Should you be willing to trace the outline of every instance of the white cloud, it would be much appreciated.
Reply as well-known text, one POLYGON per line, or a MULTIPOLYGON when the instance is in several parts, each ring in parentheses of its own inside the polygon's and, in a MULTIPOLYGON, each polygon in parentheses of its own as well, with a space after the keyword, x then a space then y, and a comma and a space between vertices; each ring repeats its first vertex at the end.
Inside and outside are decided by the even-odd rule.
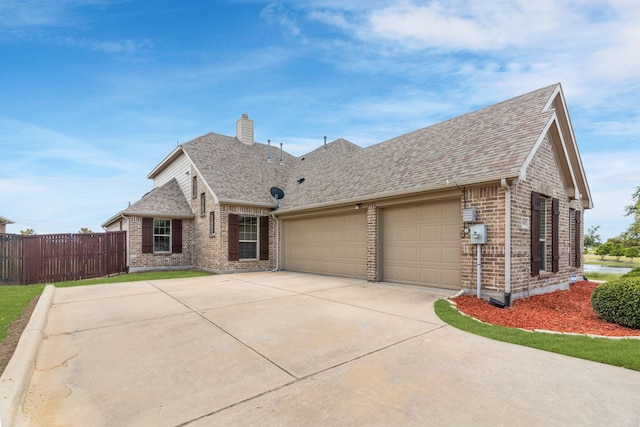
POLYGON ((3 145, 3 156, 12 161, 6 165, 2 174, 9 173, 25 173, 36 172, 33 169, 54 171, 59 170, 62 164, 66 168, 77 166, 90 167, 97 169, 106 169, 120 173, 139 169, 134 161, 123 159, 105 149, 60 132, 37 125, 0 117, 0 139, 3 145))
POLYGON ((260 16, 268 22, 280 25, 286 28, 289 34, 295 36, 301 35, 301 31, 295 20, 291 15, 288 9, 279 3, 270 3, 262 10, 260 16))
POLYGON ((83 38, 71 38, 67 37, 62 40, 62 43, 70 46, 77 47, 94 51, 108 53, 135 53, 141 51, 150 49, 154 47, 153 41, 149 39, 132 40, 130 39, 106 41, 95 40, 83 38))

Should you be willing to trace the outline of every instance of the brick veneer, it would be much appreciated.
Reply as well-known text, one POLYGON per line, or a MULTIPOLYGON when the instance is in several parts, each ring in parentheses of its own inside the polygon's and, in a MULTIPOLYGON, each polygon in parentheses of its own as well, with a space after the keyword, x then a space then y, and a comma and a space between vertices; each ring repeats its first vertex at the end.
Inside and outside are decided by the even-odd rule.
POLYGON ((378 261, 379 257, 378 224, 379 212, 375 203, 369 203, 367 209, 367 280, 374 282, 378 280, 378 261))
MULTIPOLYGON (((194 265, 199 268, 214 272, 253 271, 276 269, 276 242, 277 220, 271 217, 269 223, 269 260, 250 260, 228 261, 228 214, 235 214, 247 216, 270 216, 271 212, 269 208, 252 207, 215 203, 215 199, 208 189, 204 190, 200 187, 198 196, 190 200, 195 213, 194 224, 194 265), (215 233, 210 234, 209 217, 210 212, 215 212, 215 233), (201 195, 204 191, 205 195, 206 207, 204 216, 200 214, 201 204, 201 195)), ((198 181, 202 184, 202 179, 198 175, 198 181)), ((191 169, 192 174, 196 173, 195 169, 191 169)))
MULTIPOLYGON (((560 289, 567 289, 573 275, 579 278, 582 274, 582 267, 573 267, 570 258, 569 212, 571 200, 566 190, 553 147, 549 139, 545 137, 526 171, 527 179, 511 185, 511 300, 560 289), (537 191, 548 197, 559 199, 560 204, 559 229, 559 272, 551 273, 551 238, 549 233, 547 240, 547 271, 542 271, 539 276, 531 277, 530 245, 531 247, 530 200, 532 191, 537 191)), ((506 191, 499 183, 485 187, 466 188, 467 207, 475 207, 477 211, 477 223, 487 224, 488 239, 487 244, 482 246, 482 287, 483 297, 501 297, 505 290, 505 201, 506 191)), ((462 240, 461 273, 461 285, 467 292, 474 293, 477 285, 476 276, 476 249, 467 234, 462 240)), ((548 229, 550 234, 551 202, 547 207, 548 229)), ((577 253, 582 254, 583 247, 579 247, 577 253)), ((579 233, 583 237, 582 225, 579 233)))
POLYGON ((152 254, 142 254, 142 217, 136 216, 130 216, 128 220, 129 252, 129 266, 131 271, 162 267, 181 268, 188 268, 193 266, 193 253, 192 249, 193 223, 191 220, 182 220, 183 227, 182 234, 182 253, 152 254))

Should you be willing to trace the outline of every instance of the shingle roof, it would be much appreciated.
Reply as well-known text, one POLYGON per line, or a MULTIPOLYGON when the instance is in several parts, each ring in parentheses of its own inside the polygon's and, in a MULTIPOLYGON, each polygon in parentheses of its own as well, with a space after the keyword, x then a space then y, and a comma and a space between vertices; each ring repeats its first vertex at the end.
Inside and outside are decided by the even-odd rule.
POLYGON ((271 163, 267 161, 269 149, 268 145, 257 143, 250 145, 241 143, 236 138, 213 133, 209 133, 184 144, 183 148, 196 167, 221 201, 241 201, 250 203, 270 205, 275 203, 269 191, 272 186, 282 187, 286 181, 288 173, 296 158, 283 151, 283 165, 280 164, 280 148, 272 145, 270 149, 271 163))
POLYGON ((14 222, 13 221, 2 216, 0 216, 0 224, 14 224, 14 222))
POLYGON ((285 188, 286 197, 282 207, 293 208, 399 192, 444 187, 447 180, 459 183, 479 182, 483 179, 518 176, 519 171, 554 111, 542 111, 547 102, 559 85, 553 85, 501 103, 433 125, 345 155, 341 153, 332 154, 329 148, 326 153, 326 159, 314 162, 304 161, 304 167, 295 168, 297 175, 291 177, 285 188), (304 175, 305 181, 301 184, 297 184, 298 175, 304 175))
POLYGON ((192 218, 194 215, 191 206, 187 201, 176 179, 174 178, 163 185, 152 190, 135 203, 127 208, 121 213, 127 215, 154 216, 162 216, 176 218, 192 218))
MULTIPOLYGON (((258 143, 250 145, 241 143, 237 138, 213 133, 209 133, 181 145, 181 149, 186 153, 221 202, 257 204, 267 206, 276 205, 268 190, 275 185, 285 191, 281 209, 294 209, 360 199, 364 200, 394 194, 409 193, 447 187, 447 181, 462 185, 518 176, 532 150, 554 114, 553 108, 545 108, 559 88, 558 83, 467 114, 364 148, 340 138, 301 157, 295 157, 283 151, 283 164, 279 164, 280 148, 274 145, 270 147, 271 162, 267 161, 269 146, 258 143)), ((191 210, 175 181, 169 186, 160 187, 123 212, 127 213, 156 212, 191 214, 191 210)), ((150 177, 173 161, 171 155, 151 173, 150 177)))

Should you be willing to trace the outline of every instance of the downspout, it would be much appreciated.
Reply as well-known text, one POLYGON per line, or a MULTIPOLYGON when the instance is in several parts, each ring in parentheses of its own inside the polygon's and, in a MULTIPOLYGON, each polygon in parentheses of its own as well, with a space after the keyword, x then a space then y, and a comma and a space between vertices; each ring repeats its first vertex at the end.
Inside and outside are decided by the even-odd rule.
POLYGON ((501 185, 505 190, 505 288, 504 301, 505 307, 510 307, 511 303, 511 225, 511 188, 504 177, 501 180, 501 185))

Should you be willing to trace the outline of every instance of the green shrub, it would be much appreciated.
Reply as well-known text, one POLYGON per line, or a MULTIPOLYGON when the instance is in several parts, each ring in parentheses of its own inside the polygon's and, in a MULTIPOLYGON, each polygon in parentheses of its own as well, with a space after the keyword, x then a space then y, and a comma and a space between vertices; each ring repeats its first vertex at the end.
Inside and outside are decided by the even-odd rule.
POLYGON ((637 277, 635 278, 640 278, 640 267, 638 267, 623 275, 622 278, 632 278, 637 277))
POLYGON ((614 323, 631 328, 640 329, 640 277, 626 277, 610 281, 598 286, 593 292, 591 298, 591 302, 592 306, 599 317, 606 321, 614 323))

